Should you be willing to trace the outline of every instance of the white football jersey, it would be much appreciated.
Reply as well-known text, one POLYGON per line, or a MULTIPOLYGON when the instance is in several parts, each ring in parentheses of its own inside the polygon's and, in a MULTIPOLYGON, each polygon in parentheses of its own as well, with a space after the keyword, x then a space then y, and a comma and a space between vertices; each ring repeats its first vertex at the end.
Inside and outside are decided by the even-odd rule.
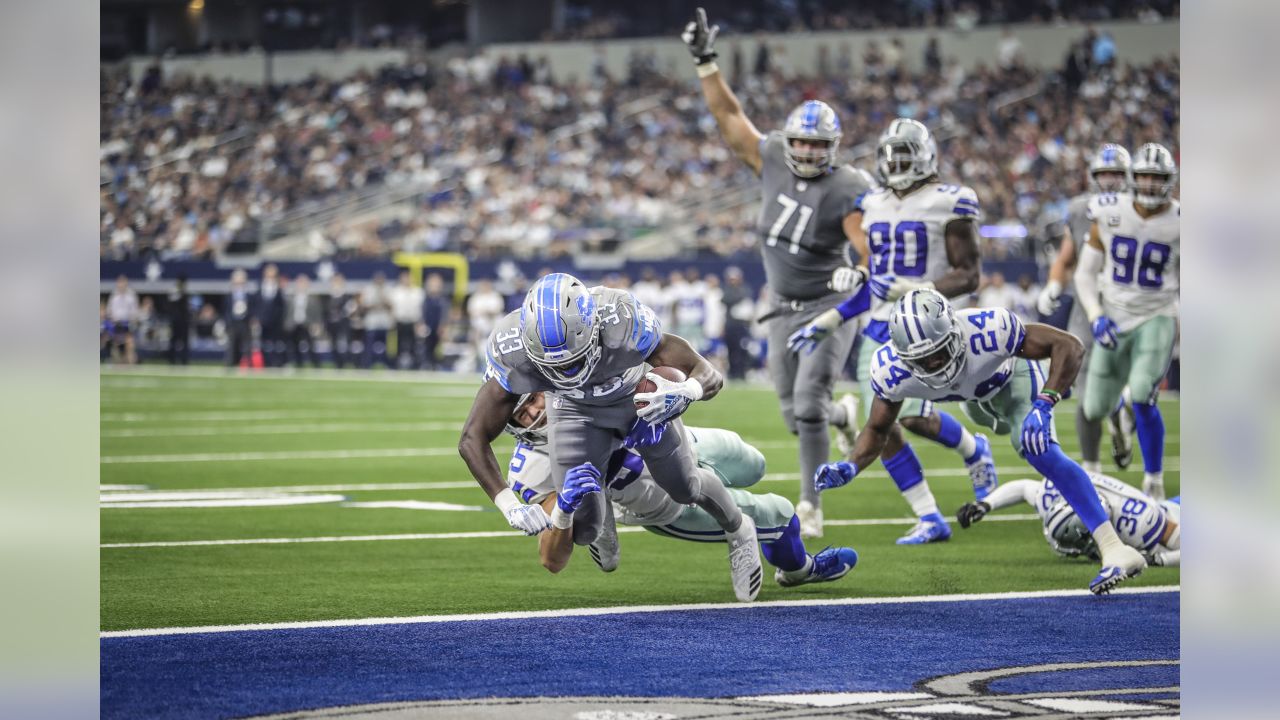
POLYGON ((1021 321, 1010 310, 998 308, 978 308, 954 311, 961 329, 964 351, 967 355, 964 367, 951 385, 943 388, 932 388, 914 377, 896 354, 891 343, 885 343, 876 351, 871 362, 871 387, 878 397, 893 402, 917 399, 936 401, 988 400, 1009 382, 1017 362, 1028 362, 1037 387, 1043 384, 1043 375, 1037 362, 1015 357, 1025 339, 1025 329, 1021 321))
MULTIPOLYGON (((1089 476, 1104 507, 1108 510, 1109 518, 1122 542, 1140 551, 1149 551, 1158 546, 1169 518, 1167 510, 1162 504, 1133 487, 1115 478, 1101 474, 1089 476)), ((1043 522, 1053 508, 1065 500, 1051 481, 1045 478, 1036 497, 1032 503, 1043 522)))
POLYGON ((1132 195, 1107 193, 1094 196, 1089 203, 1088 215, 1097 226, 1106 258, 1099 285, 1104 314, 1115 322, 1121 332, 1128 332, 1153 316, 1177 316, 1180 267, 1180 204, 1174 199, 1164 211, 1144 219, 1135 208, 1132 195))
MULTIPOLYGON (((890 275, 924 281, 935 281, 952 269, 946 250, 945 229, 947 224, 956 219, 978 219, 980 215, 978 199, 974 190, 966 186, 929 182, 901 198, 888 188, 880 188, 863 194, 858 204, 862 212, 862 228, 867 238, 870 254, 868 265, 872 277, 890 275)), ((887 322, 894 304, 873 297, 870 318, 887 322)))

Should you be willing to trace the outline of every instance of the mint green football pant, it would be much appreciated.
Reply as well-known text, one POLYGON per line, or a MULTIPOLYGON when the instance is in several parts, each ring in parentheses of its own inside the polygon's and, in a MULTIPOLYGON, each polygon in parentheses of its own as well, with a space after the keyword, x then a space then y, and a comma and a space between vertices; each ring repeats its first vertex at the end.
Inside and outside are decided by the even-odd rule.
MULTIPOLYGON (((728 489, 728 493, 735 504, 755 522, 758 539, 762 542, 774 541, 780 537, 794 515, 794 506, 787 498, 771 493, 761 495, 744 490, 762 480, 765 470, 765 460, 760 451, 747 443, 735 432, 721 429, 686 427, 686 431, 693 441, 699 467, 714 473, 728 489)), ((664 526, 645 526, 649 531, 682 539, 707 542, 725 542, 725 532, 708 512, 694 505, 687 505, 674 521, 664 526)))
POLYGON ((1095 343, 1090 354, 1083 410, 1086 418, 1092 421, 1106 418, 1116 406, 1126 385, 1130 388, 1131 397, 1135 403, 1153 404, 1158 396, 1160 384, 1168 370, 1172 357, 1177 331, 1176 318, 1159 316, 1147 320, 1133 330, 1117 335, 1117 347, 1109 350, 1095 343))
MULTIPOLYGON (((1021 457, 1022 451, 1022 425, 1032 406, 1032 402, 1044 386, 1045 375, 1038 361, 1016 358, 1011 378, 1002 389, 986 401, 966 401, 961 403, 964 414, 976 423, 998 435, 1008 435, 1014 449, 1021 457)), ((1051 438, 1057 439, 1056 428, 1051 431, 1051 438)))

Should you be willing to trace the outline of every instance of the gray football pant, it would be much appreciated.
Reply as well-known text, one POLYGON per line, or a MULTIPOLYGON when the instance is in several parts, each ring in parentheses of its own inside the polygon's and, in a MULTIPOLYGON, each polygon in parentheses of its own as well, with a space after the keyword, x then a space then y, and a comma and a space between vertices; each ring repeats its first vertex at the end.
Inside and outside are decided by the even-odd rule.
MULTIPOLYGON (((610 458, 635 420, 635 409, 629 396, 611 405, 597 406, 578 403, 571 399, 549 394, 550 401, 548 407, 549 453, 554 481, 558 492, 562 491, 566 474, 573 468, 588 462, 605 474, 610 458)), ((721 483, 714 479, 707 479, 698 471, 696 450, 678 418, 670 422, 660 442, 653 446, 637 449, 657 484, 677 503, 697 505, 708 512, 724 530, 735 532, 741 524, 742 513, 721 483)), ((574 514, 574 542, 588 545, 598 534, 607 506, 603 493, 591 493, 574 514)))
POLYGON ((838 328, 811 353, 794 354, 787 349, 787 339, 794 332, 804 327, 825 310, 834 307, 843 300, 843 296, 835 295, 828 300, 799 312, 788 312, 769 320, 768 366, 780 403, 783 416, 789 431, 798 436, 800 459, 800 499, 820 508, 820 495, 813 487, 814 477, 819 467, 830 460, 830 438, 828 428, 833 387, 842 372, 858 330, 858 322, 847 322, 838 328))

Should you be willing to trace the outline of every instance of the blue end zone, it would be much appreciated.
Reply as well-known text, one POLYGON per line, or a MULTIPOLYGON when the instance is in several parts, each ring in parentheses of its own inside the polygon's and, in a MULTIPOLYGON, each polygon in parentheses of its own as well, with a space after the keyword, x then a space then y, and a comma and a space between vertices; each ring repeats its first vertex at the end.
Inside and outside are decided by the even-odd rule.
MULTIPOLYGON (((816 607, 785 607, 265 631, 102 639, 101 644, 101 711, 103 717, 231 717, 363 703, 450 698, 614 695, 716 697, 824 691, 906 691, 927 678, 969 671, 1044 663, 1116 660, 1176 660, 1179 656, 1179 596, 1176 592, 1130 595, 816 607)), ((1177 684, 1176 669, 1122 668, 1099 675, 1081 670, 1078 682, 1090 688, 1113 688, 1132 682, 1147 687, 1177 684)), ((1001 679, 1001 689, 1026 690, 1034 678, 1001 679)))

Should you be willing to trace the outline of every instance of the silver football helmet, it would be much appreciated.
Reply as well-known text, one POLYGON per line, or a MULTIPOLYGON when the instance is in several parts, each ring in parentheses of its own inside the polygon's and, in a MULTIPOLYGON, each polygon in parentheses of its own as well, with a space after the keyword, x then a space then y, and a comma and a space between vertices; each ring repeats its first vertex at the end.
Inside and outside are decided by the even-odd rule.
POLYGON ((907 118, 896 118, 880 136, 876 153, 877 168, 883 183, 892 189, 902 191, 937 174, 938 162, 937 146, 928 129, 920 122, 907 118))
POLYGON ((939 389, 952 385, 963 369, 967 356, 962 333, 951 306, 945 297, 931 289, 911 290, 899 299, 895 305, 889 320, 890 340, 894 350, 915 378, 931 388, 939 389))
POLYGON ((1043 522, 1043 530, 1046 540, 1052 549, 1060 555, 1067 557, 1085 556, 1095 560, 1101 559, 1096 542, 1074 509, 1066 501, 1060 501, 1050 509, 1043 522))
POLYGON ((1133 178, 1130 154, 1123 146, 1112 143, 1107 143, 1100 146, 1090 163, 1088 171, 1090 187, 1096 192, 1111 193, 1127 191, 1133 186, 1133 178), (1107 173, 1118 173, 1123 175, 1123 179, 1118 182, 1110 177, 1105 183, 1097 176, 1107 173))
POLYGON ((834 110, 826 103, 811 99, 793 110, 787 118, 782 133, 786 141, 784 156, 787 166, 797 177, 808 178, 816 177, 828 171, 835 163, 842 131, 839 119, 834 110))
POLYGON ((575 389, 586 382, 602 356, 596 300, 587 287, 572 275, 554 272, 538 280, 529 290, 522 306, 520 319, 523 345, 528 356, 544 376, 560 389, 575 389))
POLYGON ((505 424, 504 430, 518 441, 533 446, 538 446, 546 444, 548 440, 547 427, 547 418, 545 405, 535 413, 527 425, 516 419, 535 399, 536 393, 525 393, 520 397, 515 408, 505 424))
POLYGON ((1135 203, 1147 208, 1157 208, 1167 203, 1171 197, 1177 182, 1178 169, 1171 152, 1163 146, 1155 143, 1147 143, 1139 149, 1132 164, 1135 203))

